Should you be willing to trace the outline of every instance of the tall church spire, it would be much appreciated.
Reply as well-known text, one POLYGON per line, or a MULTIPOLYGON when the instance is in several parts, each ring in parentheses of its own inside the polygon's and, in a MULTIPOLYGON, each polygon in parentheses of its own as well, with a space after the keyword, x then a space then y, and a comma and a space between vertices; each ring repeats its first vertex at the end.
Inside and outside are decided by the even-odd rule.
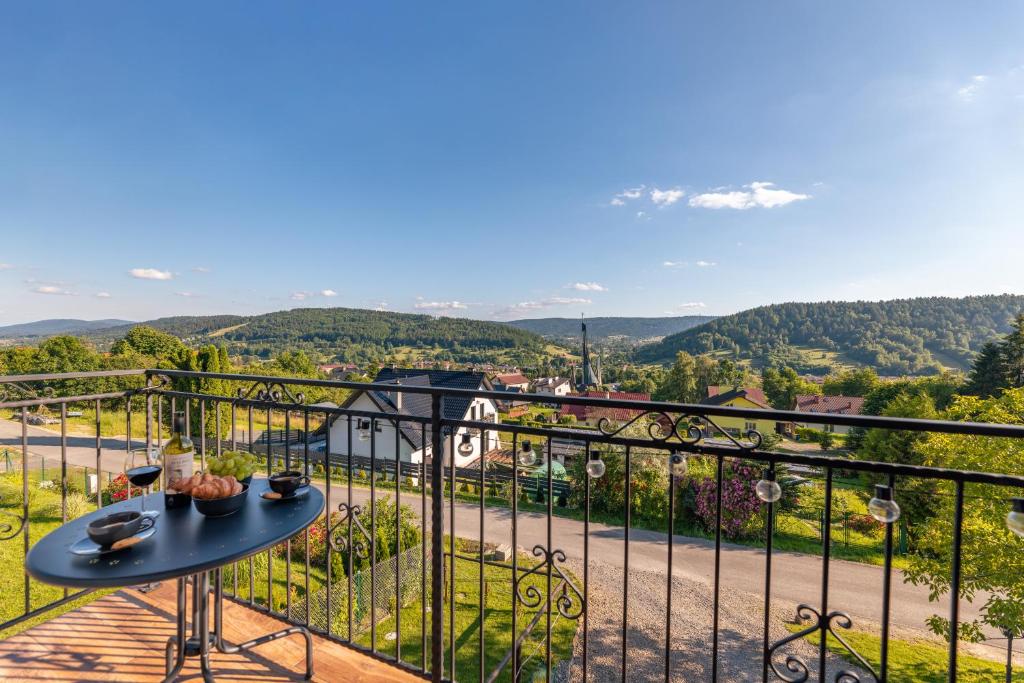
POLYGON ((582 345, 582 374, 578 389, 582 391, 590 387, 598 386, 599 383, 591 363, 587 337, 587 329, 585 319, 581 313, 582 345))

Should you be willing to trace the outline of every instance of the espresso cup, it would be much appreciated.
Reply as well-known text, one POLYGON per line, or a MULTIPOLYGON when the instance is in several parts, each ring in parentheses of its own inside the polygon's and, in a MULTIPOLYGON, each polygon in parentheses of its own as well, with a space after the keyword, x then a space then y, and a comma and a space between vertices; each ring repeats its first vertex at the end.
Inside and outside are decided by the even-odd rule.
POLYGON ((271 475, 268 480, 271 490, 284 496, 291 496, 297 489, 310 483, 310 478, 297 471, 286 471, 271 475))
POLYGON ((87 534, 94 542, 101 546, 108 546, 118 541, 133 535, 139 531, 143 521, 143 517, 139 511, 128 511, 111 514, 93 521, 87 527, 87 534))

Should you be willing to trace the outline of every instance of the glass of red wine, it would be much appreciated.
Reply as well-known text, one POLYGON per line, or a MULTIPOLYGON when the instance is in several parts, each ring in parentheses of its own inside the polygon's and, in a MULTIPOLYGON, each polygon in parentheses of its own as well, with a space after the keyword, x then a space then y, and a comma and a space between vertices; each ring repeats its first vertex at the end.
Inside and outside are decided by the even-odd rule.
POLYGON ((148 514, 145 509, 145 503, 146 489, 152 485, 159 477, 162 471, 162 467, 159 450, 155 448, 144 448, 140 449, 133 449, 128 452, 125 462, 125 473, 130 485, 143 490, 140 496, 140 511, 144 516, 148 514))

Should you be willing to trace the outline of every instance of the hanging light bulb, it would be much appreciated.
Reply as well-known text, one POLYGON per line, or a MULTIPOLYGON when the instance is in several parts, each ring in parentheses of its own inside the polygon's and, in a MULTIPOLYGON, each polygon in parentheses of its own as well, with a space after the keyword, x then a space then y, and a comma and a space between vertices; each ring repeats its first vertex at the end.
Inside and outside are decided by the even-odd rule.
POLYGON ((763 501, 769 503, 774 503, 781 499, 782 495, 782 491, 781 487, 776 480, 776 474, 773 469, 767 468, 763 470, 762 478, 755 484, 755 492, 758 498, 763 501))
POLYGON ((884 523, 892 523, 899 519, 901 511, 899 506, 893 499, 893 493, 891 488, 886 485, 875 485, 875 496, 868 502, 868 509, 872 516, 877 520, 884 523))
POLYGON ((369 441, 370 437, 370 424, 369 420, 360 420, 358 426, 359 433, 359 437, 358 437, 360 441, 369 441))
POLYGON ((677 477, 682 477, 686 475, 688 470, 688 461, 685 454, 678 452, 672 452, 669 456, 669 466, 670 474, 677 477))
POLYGON ((1012 502, 1012 510, 1008 514, 1006 520, 1007 527, 1014 533, 1020 537, 1024 537, 1024 498, 1019 497, 1011 498, 1012 502))
POLYGON ((587 474, 592 478, 596 479, 602 477, 606 470, 606 466, 598 452, 592 452, 589 457, 586 467, 587 474))
POLYGON ((472 436, 468 433, 462 433, 461 442, 457 449, 459 454, 466 456, 473 454, 472 436))
POLYGON ((533 466, 537 460, 530 441, 524 440, 521 445, 521 449, 518 455, 518 461, 520 465, 527 466, 533 466))

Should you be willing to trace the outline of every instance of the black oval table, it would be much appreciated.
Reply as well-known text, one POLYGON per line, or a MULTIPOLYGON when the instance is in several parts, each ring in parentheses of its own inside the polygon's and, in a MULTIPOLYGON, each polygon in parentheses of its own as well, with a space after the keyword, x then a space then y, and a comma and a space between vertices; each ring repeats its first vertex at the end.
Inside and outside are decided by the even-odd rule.
POLYGON ((303 497, 285 501, 267 501, 259 495, 269 489, 266 479, 253 479, 243 509, 224 517, 205 517, 191 505, 176 509, 164 509, 162 493, 146 496, 147 508, 160 510, 152 536, 133 546, 117 552, 91 557, 72 554, 68 548, 86 536, 86 527, 92 520, 117 512, 140 509, 138 498, 107 506, 63 525, 42 538, 31 548, 25 561, 26 571, 39 581, 64 587, 91 588, 123 587, 177 578, 177 635, 169 638, 166 649, 166 681, 173 681, 183 667, 186 657, 200 657, 203 681, 214 681, 209 662, 211 644, 224 653, 235 653, 288 635, 303 635, 306 642, 306 679, 312 678, 312 637, 307 629, 296 626, 232 646, 224 641, 221 627, 223 594, 221 568, 283 542, 312 524, 325 509, 324 495, 313 485, 303 497), (186 639, 187 603, 187 583, 192 583, 192 636, 186 639), (209 630, 209 600, 198 597, 210 595, 212 574, 214 597, 214 631, 209 630))

